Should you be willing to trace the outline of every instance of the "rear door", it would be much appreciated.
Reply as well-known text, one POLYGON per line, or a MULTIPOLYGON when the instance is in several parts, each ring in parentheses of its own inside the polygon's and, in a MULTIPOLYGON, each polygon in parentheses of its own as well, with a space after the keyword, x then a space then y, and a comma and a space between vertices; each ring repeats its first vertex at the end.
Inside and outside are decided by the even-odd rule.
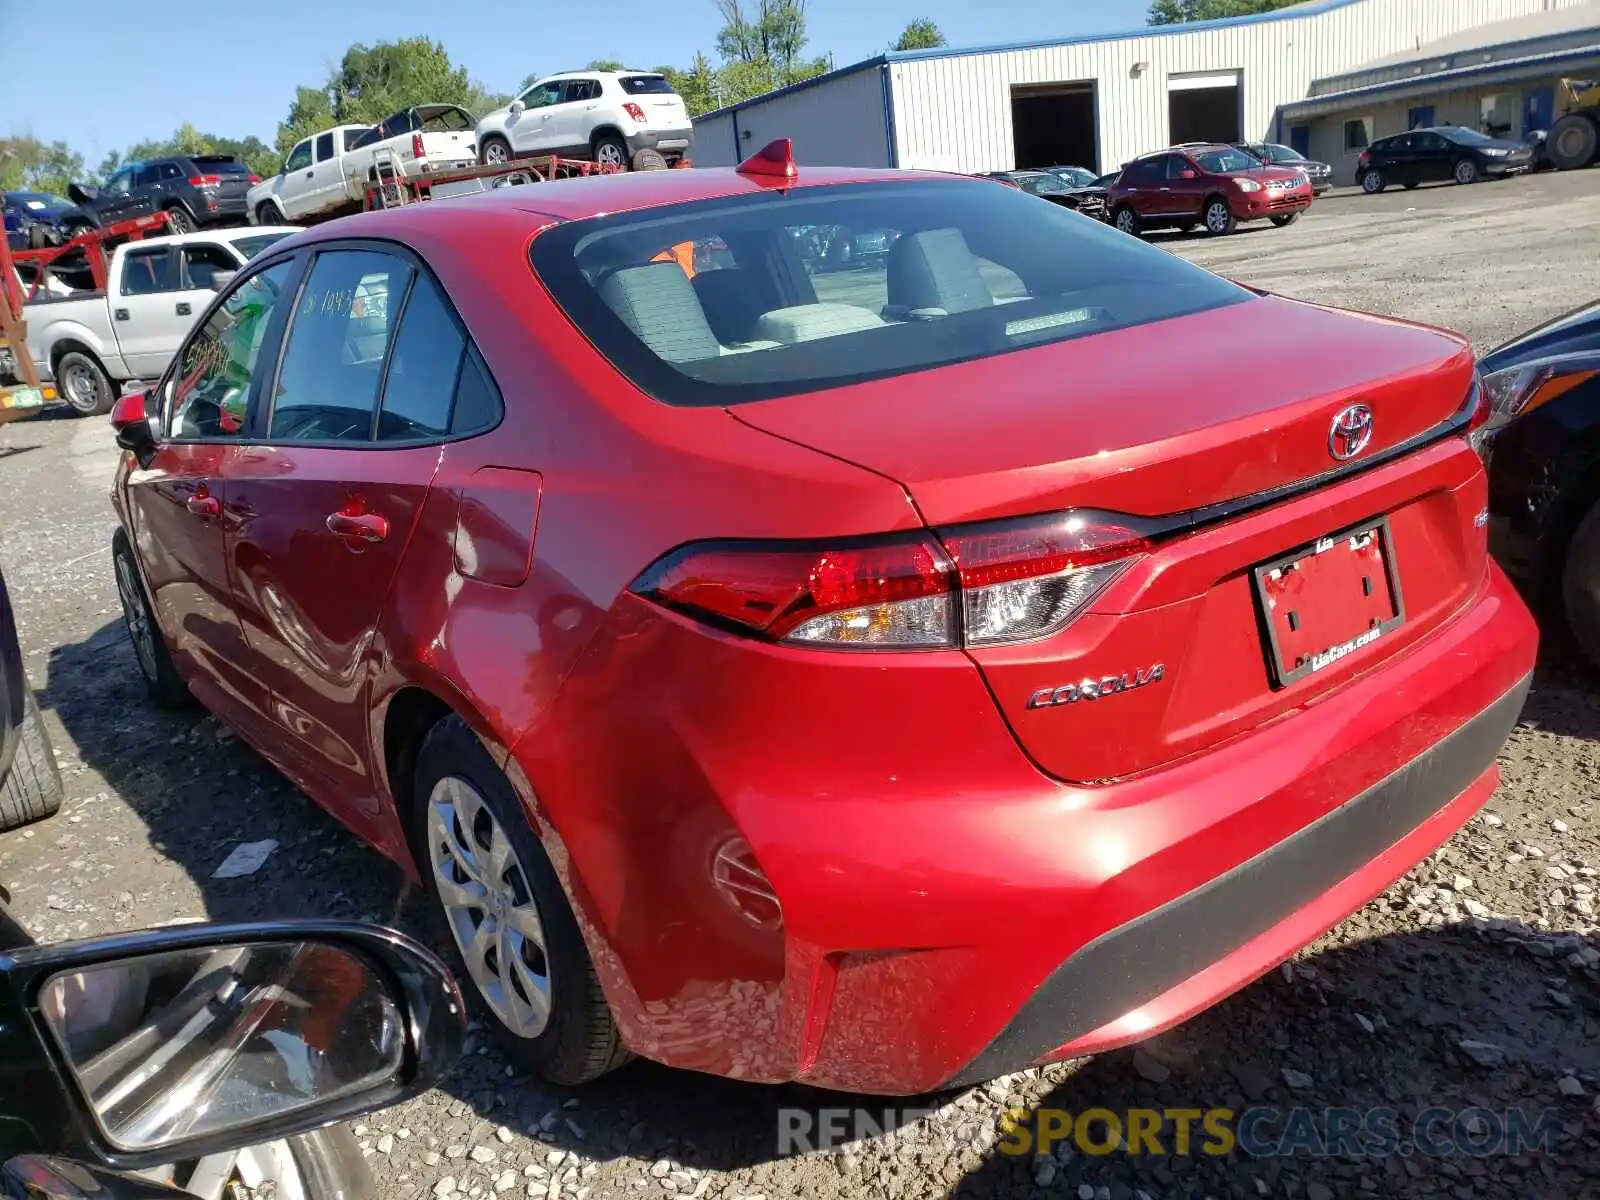
POLYGON ((255 672, 274 694, 275 736, 315 795, 349 798, 341 817, 358 824, 376 814, 378 787, 370 750, 367 664, 373 635, 448 435, 453 394, 466 340, 439 287, 416 260, 397 250, 344 247, 322 251, 312 261, 289 329, 271 400, 252 416, 253 443, 231 461, 227 483, 229 509, 239 518, 229 546, 233 590, 255 672))
POLYGON ((146 247, 129 247, 123 253, 121 270, 114 281, 110 301, 114 329, 122 355, 134 379, 153 379, 163 371, 191 325, 192 313, 180 314, 180 308, 192 308, 192 301, 181 300, 180 257, 177 246, 169 242, 146 247))
POLYGON ((314 140, 310 211, 316 212, 335 207, 343 200, 345 191, 345 180, 335 134, 332 130, 318 135, 314 140))
POLYGON ((148 467, 131 466, 125 485, 133 541, 155 614, 185 680, 201 701, 261 744, 269 697, 259 678, 245 668, 247 655, 241 627, 233 611, 225 548, 226 531, 234 516, 227 507, 223 478, 228 458, 239 449, 247 403, 271 354, 283 316, 279 303, 292 286, 294 265, 287 259, 238 282, 210 317, 185 344, 172 371, 159 387, 162 434, 148 467))
POLYGON ((1142 217, 1147 217, 1159 212, 1164 199, 1161 189, 1165 184, 1165 156, 1134 162, 1124 169, 1121 179, 1126 202, 1142 217))
POLYGON ((564 81, 560 101, 552 108, 548 131, 549 148, 555 153, 570 152, 587 149, 589 137, 601 100, 601 85, 597 78, 576 78, 564 81))
POLYGON ((1214 186, 1214 181, 1206 179, 1197 166, 1185 155, 1174 154, 1167 157, 1164 168, 1166 212, 1199 219, 1207 191, 1214 186))

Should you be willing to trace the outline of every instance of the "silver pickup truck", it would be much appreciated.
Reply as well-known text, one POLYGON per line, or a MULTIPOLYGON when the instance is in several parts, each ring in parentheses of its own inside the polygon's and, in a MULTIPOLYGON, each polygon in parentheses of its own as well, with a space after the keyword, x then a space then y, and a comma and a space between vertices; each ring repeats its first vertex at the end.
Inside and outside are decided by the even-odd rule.
POLYGON ((224 279, 276 241, 299 230, 283 227, 230 229, 129 241, 115 248, 108 271, 108 290, 44 295, 24 307, 28 351, 42 378, 55 380, 60 397, 82 416, 109 412, 123 383, 159 376, 224 279))

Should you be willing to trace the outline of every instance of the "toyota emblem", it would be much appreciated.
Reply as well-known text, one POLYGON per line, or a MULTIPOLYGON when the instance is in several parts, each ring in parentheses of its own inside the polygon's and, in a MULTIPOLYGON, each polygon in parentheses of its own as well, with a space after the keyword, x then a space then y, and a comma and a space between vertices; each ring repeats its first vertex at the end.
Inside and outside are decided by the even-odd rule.
POLYGON ((1373 415, 1370 407, 1364 404, 1355 404, 1345 408, 1334 416, 1329 432, 1328 443, 1330 455, 1337 461, 1349 460, 1361 452, 1370 442, 1373 431, 1373 415))

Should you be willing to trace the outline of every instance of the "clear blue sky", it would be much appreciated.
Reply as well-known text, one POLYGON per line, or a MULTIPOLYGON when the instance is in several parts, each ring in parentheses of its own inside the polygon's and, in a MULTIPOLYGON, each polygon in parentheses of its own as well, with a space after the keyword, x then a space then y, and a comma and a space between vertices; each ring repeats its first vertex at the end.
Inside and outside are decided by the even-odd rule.
MULTIPOLYGON (((687 65, 696 49, 711 53, 719 20, 712 0, 656 0, 644 3, 580 0, 443 3, 439 0, 279 0, 266 6, 239 0, 151 8, 133 0, 76 0, 64 11, 58 3, 0 0, 0 134, 67 140, 93 167, 108 151, 168 133, 185 121, 222 136, 258 136, 270 143, 298 84, 321 83, 349 44, 425 34, 442 42, 454 60, 492 90, 509 91, 527 74, 580 67, 594 58, 615 58, 636 66, 687 65)), ((933 17, 953 46, 1128 29, 1142 25, 1149 0, 847 0, 808 0, 809 52, 832 53, 841 67, 883 50, 912 16, 933 17)))

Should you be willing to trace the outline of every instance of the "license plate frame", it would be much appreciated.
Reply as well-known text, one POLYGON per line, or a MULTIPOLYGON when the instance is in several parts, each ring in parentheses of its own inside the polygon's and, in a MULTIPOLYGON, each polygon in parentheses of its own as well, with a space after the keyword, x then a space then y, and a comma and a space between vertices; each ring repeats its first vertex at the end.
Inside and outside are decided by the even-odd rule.
POLYGON ((1351 653, 1403 624, 1406 613, 1395 556, 1392 533, 1388 516, 1367 519, 1303 545, 1254 567, 1251 574, 1252 588, 1273 688, 1277 690, 1287 687, 1312 674, 1326 669, 1351 653), (1384 578, 1392 603, 1393 615, 1368 628, 1318 651, 1297 665, 1286 665, 1268 597, 1267 580, 1272 573, 1319 554, 1336 550, 1339 545, 1369 532, 1377 536, 1381 551, 1384 578))

